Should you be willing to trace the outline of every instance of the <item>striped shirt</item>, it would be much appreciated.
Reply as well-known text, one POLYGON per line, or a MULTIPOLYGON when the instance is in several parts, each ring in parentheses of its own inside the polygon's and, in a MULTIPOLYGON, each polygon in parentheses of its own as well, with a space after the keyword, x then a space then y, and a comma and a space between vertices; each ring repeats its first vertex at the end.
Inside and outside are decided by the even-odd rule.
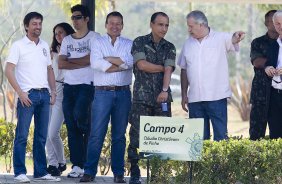
POLYGON ((119 86, 130 85, 132 81, 132 74, 133 58, 131 54, 132 41, 126 38, 122 37, 117 37, 117 38, 113 46, 111 43, 111 39, 109 35, 105 35, 96 39, 92 40, 91 49, 91 53, 90 58, 91 66, 94 70, 94 86, 119 86), (125 63, 120 66, 126 70, 117 72, 109 73, 105 71, 113 65, 111 63, 104 59, 106 57, 119 57, 125 63))

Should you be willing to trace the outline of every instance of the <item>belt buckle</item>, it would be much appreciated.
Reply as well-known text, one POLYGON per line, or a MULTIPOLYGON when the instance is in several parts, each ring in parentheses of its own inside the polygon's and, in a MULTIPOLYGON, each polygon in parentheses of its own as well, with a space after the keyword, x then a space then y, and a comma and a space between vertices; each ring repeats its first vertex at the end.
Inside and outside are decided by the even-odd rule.
POLYGON ((108 91, 116 91, 116 86, 109 86, 109 88, 110 90, 108 91))

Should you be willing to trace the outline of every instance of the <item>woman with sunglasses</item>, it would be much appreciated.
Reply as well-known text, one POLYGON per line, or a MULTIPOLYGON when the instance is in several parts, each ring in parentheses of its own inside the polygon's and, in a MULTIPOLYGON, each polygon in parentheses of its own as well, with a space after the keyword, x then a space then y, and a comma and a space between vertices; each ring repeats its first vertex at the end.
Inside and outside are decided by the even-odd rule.
POLYGON ((63 85, 64 75, 63 70, 58 68, 58 56, 60 49, 61 44, 64 37, 75 32, 73 28, 67 23, 62 22, 56 25, 53 29, 53 38, 51 46, 52 67, 54 71, 56 82, 56 100, 55 104, 51 107, 49 124, 47 141, 46 144, 48 165, 47 172, 53 176, 60 176, 62 172, 66 170, 66 160, 64 154, 64 148, 63 143, 60 136, 60 131, 64 118, 62 107, 63 93, 63 85))

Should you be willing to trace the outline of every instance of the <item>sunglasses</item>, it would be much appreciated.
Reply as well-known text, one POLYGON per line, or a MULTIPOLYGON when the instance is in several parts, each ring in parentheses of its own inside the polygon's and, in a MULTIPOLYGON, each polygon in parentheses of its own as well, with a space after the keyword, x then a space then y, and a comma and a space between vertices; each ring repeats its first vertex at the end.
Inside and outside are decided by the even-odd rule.
POLYGON ((77 15, 75 16, 71 16, 71 20, 79 20, 85 17, 82 15, 77 15))

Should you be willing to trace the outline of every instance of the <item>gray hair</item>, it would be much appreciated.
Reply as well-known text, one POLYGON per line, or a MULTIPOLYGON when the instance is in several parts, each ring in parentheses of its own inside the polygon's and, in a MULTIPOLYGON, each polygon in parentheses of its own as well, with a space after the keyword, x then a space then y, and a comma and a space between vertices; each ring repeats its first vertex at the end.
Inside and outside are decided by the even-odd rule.
POLYGON ((191 11, 186 17, 186 19, 190 18, 194 18, 195 22, 198 24, 202 24, 206 26, 207 28, 208 26, 208 22, 207 18, 203 12, 198 10, 193 10, 195 11, 191 11))
POLYGON ((277 17, 282 17, 282 10, 277 10, 274 14, 272 19, 274 22, 274 18, 277 17))

